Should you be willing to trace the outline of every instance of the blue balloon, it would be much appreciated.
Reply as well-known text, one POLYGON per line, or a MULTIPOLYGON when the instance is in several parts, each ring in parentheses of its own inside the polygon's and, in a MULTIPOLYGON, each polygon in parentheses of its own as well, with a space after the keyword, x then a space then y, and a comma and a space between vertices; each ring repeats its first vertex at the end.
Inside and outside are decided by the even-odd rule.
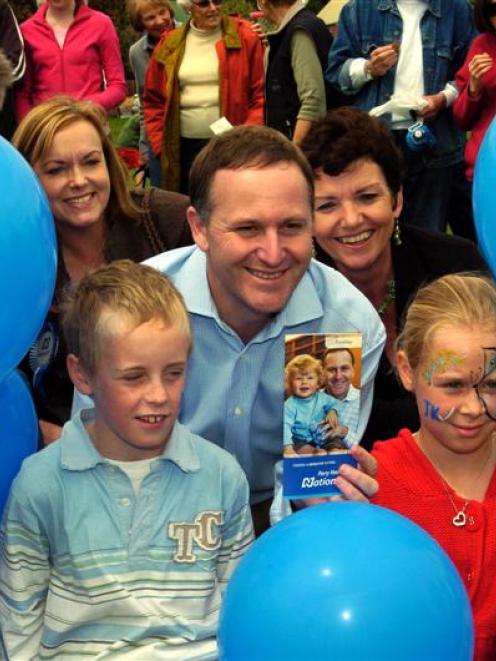
POLYGON ((358 503, 333 503, 312 507, 291 516, 262 535, 241 561, 227 588, 221 611, 219 630, 219 659, 226 661, 472 661, 473 629, 471 609, 465 589, 456 569, 441 547, 422 529, 407 519, 384 508, 358 503))
POLYGON ((0 378, 12 370, 27 352, 41 328, 52 299, 56 274, 56 237, 52 215, 45 195, 32 169, 18 152, 4 139, 0 137, 0 160, 2 167, 0 182, 0 298, 2 305, 0 320, 0 378))
POLYGON ((496 277, 496 122, 494 118, 486 133, 477 156, 474 170, 473 189, 473 205, 474 217, 479 246, 491 270, 493 277, 496 277))
POLYGON ((36 413, 32 399, 24 378, 20 373, 13 371, 0 382, 0 516, 2 512, 8 497, 10 486, 19 469, 24 458, 36 451, 38 440, 38 426, 36 413))

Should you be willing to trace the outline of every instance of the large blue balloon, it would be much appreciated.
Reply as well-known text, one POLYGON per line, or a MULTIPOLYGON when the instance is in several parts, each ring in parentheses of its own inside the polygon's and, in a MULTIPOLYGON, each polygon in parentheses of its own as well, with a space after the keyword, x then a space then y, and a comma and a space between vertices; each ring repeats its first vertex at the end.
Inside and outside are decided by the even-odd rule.
POLYGON ((0 517, 7 499, 11 483, 18 471, 24 458, 36 451, 38 439, 38 426, 36 414, 29 390, 22 376, 14 370, 0 382, 0 517))
POLYGON ((34 173, 28 164, 8 142, 0 137, 0 160, 2 172, 0 178, 0 299, 2 306, 0 317, 0 379, 19 363, 35 339, 42 325, 52 299, 56 273, 56 240, 53 219, 46 197, 34 173))
POLYGON ((227 661, 467 661, 472 660, 473 632, 471 609, 464 587, 452 562, 436 542, 418 526, 400 515, 380 507, 355 503, 331 503, 310 508, 289 517, 263 535, 241 561, 228 586, 220 616, 219 643, 220 659, 227 661))
POLYGON ((496 119, 492 120, 482 143, 475 163, 473 185, 473 206, 475 223, 479 245, 494 277, 496 277, 496 119))

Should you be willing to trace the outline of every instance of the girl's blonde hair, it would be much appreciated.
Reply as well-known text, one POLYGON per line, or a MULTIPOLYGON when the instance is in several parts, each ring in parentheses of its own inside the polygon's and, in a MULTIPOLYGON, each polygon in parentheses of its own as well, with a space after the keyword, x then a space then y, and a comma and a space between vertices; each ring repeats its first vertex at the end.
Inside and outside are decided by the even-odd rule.
POLYGON ((116 217, 125 216, 136 219, 140 218, 140 211, 132 202, 128 187, 128 172, 110 141, 108 133, 108 122, 105 112, 98 106, 90 101, 79 101, 67 96, 56 96, 36 106, 24 117, 13 136, 12 143, 25 158, 33 166, 48 153, 57 132, 79 121, 86 121, 94 127, 100 138, 110 180, 110 196, 105 216, 108 223, 116 217))
POLYGON ((475 273, 460 273, 443 276, 420 289, 408 307, 404 320, 403 329, 396 341, 396 348, 405 352, 412 370, 417 368, 428 350, 430 341, 433 335, 439 328, 449 326, 462 326, 469 328, 496 329, 496 286, 491 278, 475 273))
POLYGON ((288 394, 293 396, 293 380, 298 373, 302 371, 312 371, 316 373, 319 387, 323 386, 323 369, 321 361, 309 354, 301 354, 296 356, 287 363, 285 370, 285 387, 288 394))

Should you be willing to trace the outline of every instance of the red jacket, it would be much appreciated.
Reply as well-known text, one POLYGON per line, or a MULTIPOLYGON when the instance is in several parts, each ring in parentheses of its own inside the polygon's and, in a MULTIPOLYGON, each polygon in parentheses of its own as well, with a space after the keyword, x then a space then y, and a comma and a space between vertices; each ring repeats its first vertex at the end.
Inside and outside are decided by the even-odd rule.
POLYGON ((34 106, 57 94, 67 94, 79 99, 91 100, 109 110, 119 105, 126 96, 127 90, 117 34, 111 20, 107 15, 89 8, 83 4, 79 7, 67 32, 63 48, 59 46, 52 29, 48 24, 45 17, 49 5, 43 4, 31 18, 20 25, 25 44, 26 60, 26 74, 16 96, 16 113, 19 121, 34 106))
MULTIPOLYGON (((398 512, 421 526, 442 546, 457 568, 463 580, 471 602, 474 616, 476 640, 475 661, 494 661, 496 657, 496 470, 493 475, 483 502, 470 501, 466 510, 467 524, 463 527, 456 527, 451 523, 455 512, 438 474, 419 448, 410 431, 403 429, 397 438, 375 444, 372 453, 378 461, 378 472, 379 492, 372 500, 375 504, 384 506, 398 512)), ((462 510, 464 501, 451 490, 451 495, 457 507, 462 510)))
POLYGON ((453 106, 453 113, 455 120, 463 130, 472 131, 465 149, 466 177, 472 181, 475 162, 480 146, 488 127, 496 113, 496 36, 485 32, 476 37, 472 43, 463 66, 456 75, 456 83, 460 92, 459 96, 453 106), (469 96, 469 75, 468 66, 474 55, 484 53, 488 53, 493 59, 495 63, 482 79, 483 86, 480 95, 476 97, 469 96))
MULTIPOLYGON (((161 155, 162 175, 162 185, 168 190, 179 190, 180 175, 179 170, 180 157, 179 152, 180 132, 178 71, 184 54, 186 37, 189 29, 189 22, 185 25, 163 36, 150 58, 146 74, 143 98, 145 127, 148 139, 154 152, 161 155)), ((223 37, 215 44, 219 62, 220 98, 220 116, 225 116, 232 125, 251 124, 263 124, 264 75, 263 68, 263 48, 259 38, 253 31, 248 23, 240 19, 224 16, 222 24, 223 37)))

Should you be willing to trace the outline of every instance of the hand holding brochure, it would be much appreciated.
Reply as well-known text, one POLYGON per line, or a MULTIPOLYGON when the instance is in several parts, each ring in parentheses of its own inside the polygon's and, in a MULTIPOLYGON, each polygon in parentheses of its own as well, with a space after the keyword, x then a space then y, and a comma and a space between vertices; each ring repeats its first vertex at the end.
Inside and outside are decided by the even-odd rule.
POLYGON ((360 405, 360 382, 362 337, 360 333, 332 333, 308 335, 288 335, 285 339, 285 393, 283 435, 283 497, 294 499, 333 495, 340 492, 333 484, 340 465, 346 463, 356 466, 356 462, 349 453, 349 449, 358 442, 357 435, 360 405))

